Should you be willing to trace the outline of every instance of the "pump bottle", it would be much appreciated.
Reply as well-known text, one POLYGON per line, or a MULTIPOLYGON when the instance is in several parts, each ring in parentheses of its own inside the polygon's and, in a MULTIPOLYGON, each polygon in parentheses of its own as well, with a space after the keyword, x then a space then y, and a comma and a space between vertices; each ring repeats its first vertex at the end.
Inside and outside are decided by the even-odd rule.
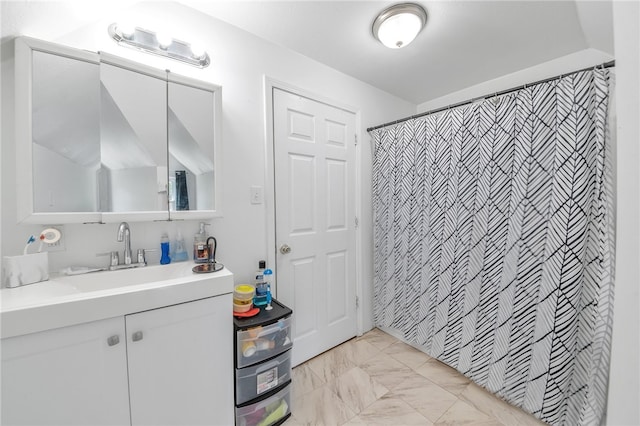
POLYGON ((194 246, 193 257, 195 263, 207 263, 209 255, 209 249, 206 242, 208 236, 205 230, 205 223, 200 221, 200 227, 199 232, 195 234, 194 239, 194 246))

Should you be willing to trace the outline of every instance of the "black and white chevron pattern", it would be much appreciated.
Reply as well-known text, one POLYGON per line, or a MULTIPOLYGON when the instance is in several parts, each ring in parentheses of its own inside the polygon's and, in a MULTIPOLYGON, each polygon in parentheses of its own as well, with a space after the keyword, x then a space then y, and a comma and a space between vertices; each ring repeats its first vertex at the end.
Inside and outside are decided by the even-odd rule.
POLYGON ((553 425, 597 425, 603 419, 606 401, 613 292, 613 199, 607 123, 609 83, 609 70, 594 69, 531 86, 517 92, 371 131, 374 144, 373 181, 374 230, 374 317, 376 325, 397 329, 407 339, 501 397, 553 425))

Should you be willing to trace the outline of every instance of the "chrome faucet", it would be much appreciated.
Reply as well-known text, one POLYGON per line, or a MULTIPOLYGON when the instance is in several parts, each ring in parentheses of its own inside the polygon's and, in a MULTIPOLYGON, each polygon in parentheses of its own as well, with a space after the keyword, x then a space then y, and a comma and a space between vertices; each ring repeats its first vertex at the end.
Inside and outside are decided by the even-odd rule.
POLYGON ((110 255, 110 263, 108 269, 111 271, 123 269, 143 267, 146 265, 145 249, 137 249, 136 263, 132 263, 131 237, 131 232, 127 222, 121 222, 118 229, 117 236, 117 242, 124 242, 124 257, 121 264, 119 254, 116 250, 109 253, 103 253, 99 255, 110 255))
POLYGON ((124 250, 124 265, 130 265, 132 262, 132 257, 130 235, 130 230, 129 226, 127 222, 122 222, 119 226, 117 234, 117 242, 124 242, 125 247, 124 250))

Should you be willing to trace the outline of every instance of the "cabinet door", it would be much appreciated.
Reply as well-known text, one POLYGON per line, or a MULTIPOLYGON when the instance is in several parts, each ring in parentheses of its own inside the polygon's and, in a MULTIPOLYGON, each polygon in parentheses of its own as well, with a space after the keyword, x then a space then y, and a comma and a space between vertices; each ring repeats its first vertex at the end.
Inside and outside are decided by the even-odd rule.
POLYGON ((127 389, 126 354, 123 316, 105 320, 4 339, 2 341, 2 374, 1 382, 2 425, 120 425, 129 424, 129 402, 127 389))
POLYGON ((220 296, 149 311, 126 316, 128 363, 132 425, 233 425, 233 360, 232 295, 220 296))
POLYGON ((221 134, 220 130, 221 87, 169 73, 167 91, 169 175, 169 206, 171 219, 192 219, 198 217, 209 217, 221 214, 220 202, 220 179, 216 178, 220 164, 219 149, 221 134))
POLYGON ((100 132, 101 184, 100 202, 104 220, 112 222, 128 219, 132 214, 143 215, 148 220, 166 220, 168 216, 167 189, 167 93, 166 72, 153 69, 101 53, 100 75, 101 89, 100 132))

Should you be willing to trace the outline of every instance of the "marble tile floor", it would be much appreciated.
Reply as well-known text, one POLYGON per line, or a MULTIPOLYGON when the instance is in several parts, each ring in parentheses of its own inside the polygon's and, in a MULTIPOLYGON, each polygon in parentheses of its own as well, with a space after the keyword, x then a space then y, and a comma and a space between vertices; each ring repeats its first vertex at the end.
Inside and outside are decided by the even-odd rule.
POLYGON ((450 367, 378 329, 374 329, 360 337, 355 338, 300 365, 293 369, 291 401, 292 405, 292 416, 285 422, 284 426, 313 425, 340 426, 365 425, 391 425, 395 426, 414 425, 456 426, 461 425, 496 426, 545 426, 546 424, 518 408, 513 407, 469 380, 450 367))

